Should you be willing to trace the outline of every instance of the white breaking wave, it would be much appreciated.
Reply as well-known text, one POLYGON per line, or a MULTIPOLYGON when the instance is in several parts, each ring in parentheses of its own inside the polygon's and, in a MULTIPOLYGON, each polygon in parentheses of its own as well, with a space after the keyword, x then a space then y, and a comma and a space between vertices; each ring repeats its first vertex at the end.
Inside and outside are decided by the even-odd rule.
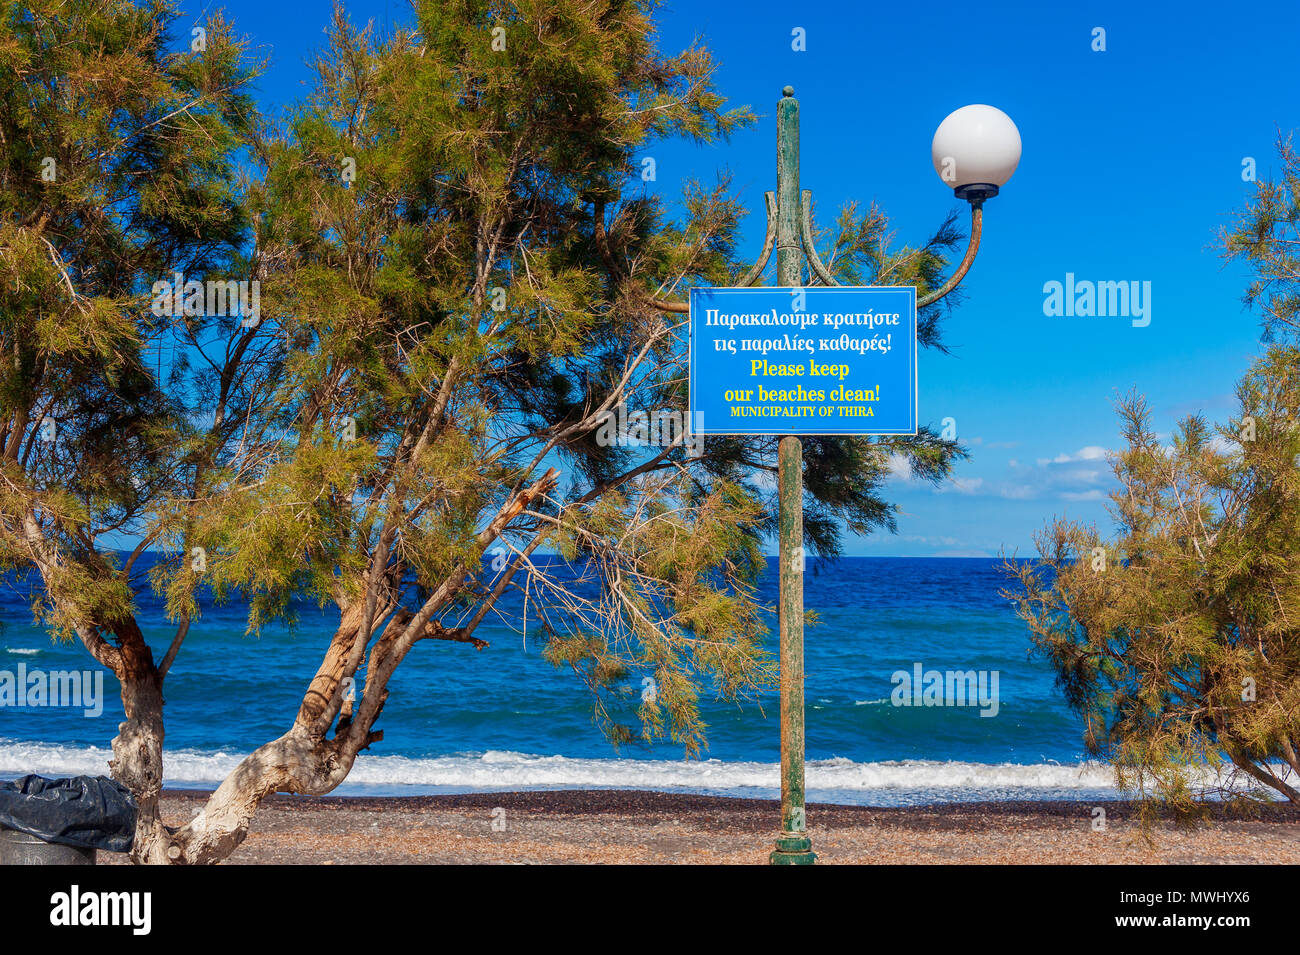
POLYGON ((9 648, 5 651, 10 655, 32 656, 40 654, 42 651, 36 648, 9 648))
MULTIPOLYGON (((668 790, 755 795, 773 794, 779 790, 779 764, 746 761, 579 758, 492 751, 477 754, 419 758, 361 754, 347 780, 347 791, 408 788, 424 791, 512 790, 542 788, 603 788, 668 790)), ((1104 763, 989 764, 953 761, 906 760, 862 763, 843 758, 808 761, 805 780, 811 798, 819 793, 851 795, 890 790, 964 792, 973 797, 986 792, 990 798, 1030 797, 1035 790, 1114 790, 1113 770, 1104 763)), ((0 776, 9 777, 32 771, 46 776, 106 773, 111 753, 107 747, 72 747, 0 739, 0 776)), ((169 750, 164 755, 166 785, 210 787, 221 781, 241 761, 243 754, 169 750)))

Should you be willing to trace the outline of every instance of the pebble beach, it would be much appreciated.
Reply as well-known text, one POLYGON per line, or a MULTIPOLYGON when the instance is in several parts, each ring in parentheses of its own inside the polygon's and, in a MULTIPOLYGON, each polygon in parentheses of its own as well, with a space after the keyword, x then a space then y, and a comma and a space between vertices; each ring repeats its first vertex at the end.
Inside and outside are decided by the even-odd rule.
MULTIPOLYGON (((628 790, 562 790, 403 797, 270 797, 256 816, 249 835, 226 864, 763 864, 770 850, 779 806, 773 801, 628 790)), ((1236 818, 1220 810, 1193 829, 1162 820, 1143 831, 1131 803, 1106 803, 1104 828, 1098 828, 1093 805, 1073 801, 999 802, 903 807, 808 805, 809 832, 821 864, 1300 864, 1300 807, 1268 806, 1254 819, 1236 818)), ((207 794, 169 790, 162 799, 167 824, 180 825, 198 810, 207 794)), ((126 857, 100 853, 100 864, 127 864, 126 857)))

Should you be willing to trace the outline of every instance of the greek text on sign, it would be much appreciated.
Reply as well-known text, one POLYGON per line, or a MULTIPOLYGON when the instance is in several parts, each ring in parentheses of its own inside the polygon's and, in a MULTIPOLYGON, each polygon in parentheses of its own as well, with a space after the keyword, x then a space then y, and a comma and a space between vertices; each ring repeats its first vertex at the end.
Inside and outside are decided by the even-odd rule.
POLYGON ((917 433, 916 287, 891 287, 741 288, 692 288, 690 296, 689 422, 695 435, 911 435, 917 433))

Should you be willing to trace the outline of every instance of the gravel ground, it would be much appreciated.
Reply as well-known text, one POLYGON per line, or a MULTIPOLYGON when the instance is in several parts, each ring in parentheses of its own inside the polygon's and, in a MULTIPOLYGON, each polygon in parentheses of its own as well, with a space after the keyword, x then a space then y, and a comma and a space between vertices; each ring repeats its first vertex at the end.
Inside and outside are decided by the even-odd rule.
MULTIPOLYGON (((618 863, 763 863, 770 851, 778 805, 773 801, 634 791, 551 791, 392 798, 272 796, 257 814, 248 838, 228 861, 237 864, 618 863)), ((821 863, 888 863, 1066 863, 1089 864, 1136 863, 1300 863, 1300 811, 1286 806, 1271 807, 1260 819, 1240 820, 1221 814, 1191 831, 1160 821, 1144 836, 1130 804, 1107 803, 1105 830, 1093 830, 1093 805, 1079 802, 1000 802, 896 808, 808 805, 809 833, 821 863)), ((169 825, 179 825, 195 813, 207 794, 169 791, 163 798, 164 816, 169 825)), ((100 864, 125 864, 124 857, 100 853, 100 864)))

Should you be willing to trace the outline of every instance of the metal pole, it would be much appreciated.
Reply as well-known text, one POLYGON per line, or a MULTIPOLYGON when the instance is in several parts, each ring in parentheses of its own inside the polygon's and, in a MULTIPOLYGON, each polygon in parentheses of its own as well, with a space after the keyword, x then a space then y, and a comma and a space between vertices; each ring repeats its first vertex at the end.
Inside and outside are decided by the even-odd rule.
MULTIPOLYGON (((802 447, 798 436, 785 436, 780 439, 778 450, 779 553, 780 572, 779 603, 782 818, 781 833, 770 856, 771 864, 812 864, 816 860, 805 831, 804 778, 803 553, 802 506, 802 447)), ((800 221, 798 105, 791 86, 786 86, 778 106, 777 169, 777 266, 779 286, 796 287, 802 284, 802 249, 800 243, 800 221)))

